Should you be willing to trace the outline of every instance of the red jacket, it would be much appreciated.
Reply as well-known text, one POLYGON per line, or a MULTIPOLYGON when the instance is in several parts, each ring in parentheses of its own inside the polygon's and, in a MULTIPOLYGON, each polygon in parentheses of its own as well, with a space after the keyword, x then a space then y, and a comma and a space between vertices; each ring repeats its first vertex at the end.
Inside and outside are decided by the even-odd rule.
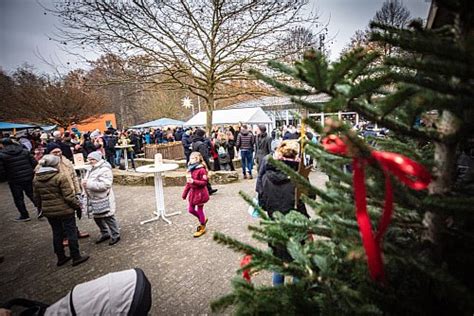
POLYGON ((182 194, 182 198, 185 199, 188 197, 188 200, 191 205, 201 205, 205 203, 209 200, 209 194, 207 188, 207 183, 208 181, 206 168, 202 167, 194 169, 191 173, 191 176, 193 180, 193 183, 187 183, 182 194))

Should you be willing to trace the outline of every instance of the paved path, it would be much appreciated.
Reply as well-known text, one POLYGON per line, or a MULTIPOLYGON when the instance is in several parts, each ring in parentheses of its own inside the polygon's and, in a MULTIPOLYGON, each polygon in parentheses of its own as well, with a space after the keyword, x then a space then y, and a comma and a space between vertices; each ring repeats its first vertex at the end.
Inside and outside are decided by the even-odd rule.
MULTIPOLYGON (((144 270, 152 285, 153 297, 152 315, 194 315, 210 313, 209 302, 230 291, 230 282, 238 267, 242 256, 212 241, 212 232, 219 231, 247 242, 254 244, 247 229, 248 224, 256 222, 246 212, 248 205, 237 193, 241 190, 253 195, 255 180, 242 180, 237 183, 227 185, 215 186, 220 191, 204 206, 209 219, 208 233, 199 239, 194 239, 192 235, 197 225, 197 220, 186 212, 186 202, 181 199, 182 187, 168 187, 164 189, 167 212, 181 210, 182 214, 171 218, 172 226, 161 221, 140 225, 140 221, 150 218, 154 209, 154 187, 114 186, 118 208, 117 217, 121 227, 121 240, 115 247, 106 244, 95 245, 93 241, 98 236, 98 230, 93 220, 83 219, 78 223, 81 231, 90 232, 92 237, 80 240, 81 251, 91 256, 89 261, 77 267, 67 265, 58 269, 52 247, 52 235, 50 227, 45 219, 21 223, 11 221, 18 215, 6 183, 0 183, 0 256, 4 256, 4 262, 0 264, 0 302, 17 297, 24 297, 49 303, 53 303, 64 295, 76 284, 91 280, 110 272, 139 267, 144 270)), ((319 186, 323 185, 325 176, 319 173, 312 173, 311 180, 319 186)), ((271 279, 266 272, 256 276, 255 282, 269 284, 271 279)), ((32 204, 28 202, 29 215, 34 215, 32 204)))

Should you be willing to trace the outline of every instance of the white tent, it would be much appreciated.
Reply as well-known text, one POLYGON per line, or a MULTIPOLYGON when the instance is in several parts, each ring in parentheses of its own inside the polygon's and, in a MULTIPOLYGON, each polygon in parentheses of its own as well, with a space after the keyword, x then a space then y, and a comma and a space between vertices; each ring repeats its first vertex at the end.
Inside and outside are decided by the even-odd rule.
MULTIPOLYGON (((213 111, 213 118, 212 125, 217 125, 234 124, 243 123, 252 125, 261 124, 272 124, 272 121, 266 113, 259 107, 252 108, 233 109, 223 110, 217 110, 213 111)), ((200 112, 193 117, 184 124, 186 126, 206 126, 206 112, 200 112)))

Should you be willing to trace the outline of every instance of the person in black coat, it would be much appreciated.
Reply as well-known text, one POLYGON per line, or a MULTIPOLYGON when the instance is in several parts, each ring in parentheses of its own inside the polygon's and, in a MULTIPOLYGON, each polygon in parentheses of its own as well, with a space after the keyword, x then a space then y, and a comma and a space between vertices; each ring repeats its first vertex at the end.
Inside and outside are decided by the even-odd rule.
POLYGON ((60 131, 56 131, 53 133, 54 141, 55 143, 59 145, 63 155, 72 162, 74 161, 73 158, 73 153, 71 149, 72 145, 72 143, 68 142, 70 144, 66 144, 63 139, 60 131))
POLYGON ((183 146, 185 156, 186 160, 186 165, 188 164, 190 155, 192 151, 191 146, 192 146, 191 129, 185 129, 187 130, 183 133, 181 141, 183 146))
MULTIPOLYGON (((279 212, 285 215, 294 210, 300 213, 309 218, 306 208, 303 202, 299 200, 295 210, 295 192, 296 186, 286 174, 268 162, 270 155, 266 155, 263 159, 259 169, 259 173, 257 179, 256 190, 258 194, 258 203, 269 216, 272 220, 275 212, 279 212)), ((297 141, 292 140, 288 140, 282 142, 275 152, 274 158, 281 161, 291 168, 296 171, 298 168, 299 163, 297 158, 299 150, 299 145, 297 141)), ((289 262, 293 260, 287 251, 285 247, 269 245, 275 255, 286 262, 289 262)), ((279 285, 284 283, 284 277, 280 273, 273 272, 273 285, 279 285)))
MULTIPOLYGON (((26 194, 36 207, 37 205, 33 193, 33 188, 32 183, 34 175, 34 168, 36 167, 37 163, 33 156, 28 150, 24 149, 21 145, 14 144, 10 138, 5 138, 1 141, 4 147, 0 152, 0 180, 7 180, 16 206, 20 214, 20 217, 16 218, 15 221, 29 221, 30 219, 24 200, 24 194, 26 194)), ((40 215, 42 211, 38 210, 38 215, 40 215)))
POLYGON ((255 158, 258 166, 260 165, 263 158, 264 157, 272 152, 271 146, 272 140, 272 138, 267 134, 265 125, 261 124, 262 125, 258 125, 258 128, 259 132, 256 138, 255 144, 256 150, 255 158))
MULTIPOLYGON (((200 152, 201 155, 209 171, 210 170, 211 170, 210 166, 211 167, 209 159, 210 155, 208 142, 209 140, 205 138, 205 131, 201 129, 196 129, 195 134, 192 138, 192 143, 191 147, 193 152, 195 151, 200 152)), ((210 195, 213 194, 219 190, 216 189, 212 189, 212 187, 209 180, 208 182, 207 180, 207 188, 210 195)))

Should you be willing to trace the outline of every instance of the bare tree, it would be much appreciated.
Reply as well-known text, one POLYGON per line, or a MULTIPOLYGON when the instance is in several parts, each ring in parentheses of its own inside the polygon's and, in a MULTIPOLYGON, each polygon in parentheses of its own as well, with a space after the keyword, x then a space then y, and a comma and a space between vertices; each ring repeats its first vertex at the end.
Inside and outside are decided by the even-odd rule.
POLYGON ((60 17, 63 25, 60 41, 72 45, 89 47, 94 46, 105 52, 112 52, 121 56, 139 55, 149 58, 149 62, 141 64, 141 58, 136 64, 142 66, 141 78, 163 85, 178 85, 201 97, 207 103, 207 128, 211 129, 212 115, 216 101, 232 97, 244 93, 260 93, 251 89, 229 93, 228 88, 231 81, 248 79, 247 70, 251 67, 261 67, 266 60, 281 57, 276 47, 281 36, 288 30, 303 23, 315 21, 316 17, 312 14, 303 16, 305 6, 309 0, 276 0, 254 1, 224 0, 119 0, 115 1, 78 1, 58 2, 51 11, 60 17))
MULTIPOLYGON (((409 10, 402 4, 400 0, 386 0, 383 4, 381 9, 377 11, 374 17, 370 22, 374 22, 383 24, 398 28, 405 28, 411 20, 411 16, 409 10)), ((389 56, 393 53, 393 49, 392 45, 388 44, 383 44, 383 52, 385 56, 389 56)))
MULTIPOLYGON (((398 0, 386 0, 370 22, 380 23, 394 27, 403 28, 407 27, 411 20, 411 16, 409 10, 398 0)), ((370 29, 366 28, 365 30, 357 30, 351 38, 347 46, 343 49, 342 54, 355 48, 359 47, 363 47, 369 50, 377 50, 385 56, 389 56, 395 53, 392 46, 386 43, 382 45, 374 42, 370 42, 370 29)))
POLYGON ((322 36, 326 36, 323 32, 316 34, 310 29, 304 26, 298 26, 293 28, 288 32, 286 36, 282 37, 280 44, 280 49, 284 52, 292 52, 292 54, 286 54, 285 60, 291 63, 298 60, 302 59, 304 52, 310 49, 320 50, 321 43, 319 35, 322 36))
POLYGON ((409 10, 402 4, 400 0, 386 0, 383 4, 381 9, 377 11, 374 17, 371 21, 399 28, 405 28, 408 24, 411 18, 409 10))
POLYGON ((17 107, 17 103, 14 97, 14 90, 15 84, 12 78, 6 74, 3 70, 0 69, 0 119, 5 120, 15 119, 15 110, 17 107))
POLYGON ((11 119, 20 119, 43 123, 55 124, 61 127, 66 128, 74 122, 87 122, 102 112, 105 101, 95 93, 85 87, 81 72, 72 72, 67 77, 62 80, 53 80, 45 76, 39 76, 25 68, 20 68, 13 74, 12 78, 13 84, 11 95, 14 104, 8 107, 8 114, 11 119))

